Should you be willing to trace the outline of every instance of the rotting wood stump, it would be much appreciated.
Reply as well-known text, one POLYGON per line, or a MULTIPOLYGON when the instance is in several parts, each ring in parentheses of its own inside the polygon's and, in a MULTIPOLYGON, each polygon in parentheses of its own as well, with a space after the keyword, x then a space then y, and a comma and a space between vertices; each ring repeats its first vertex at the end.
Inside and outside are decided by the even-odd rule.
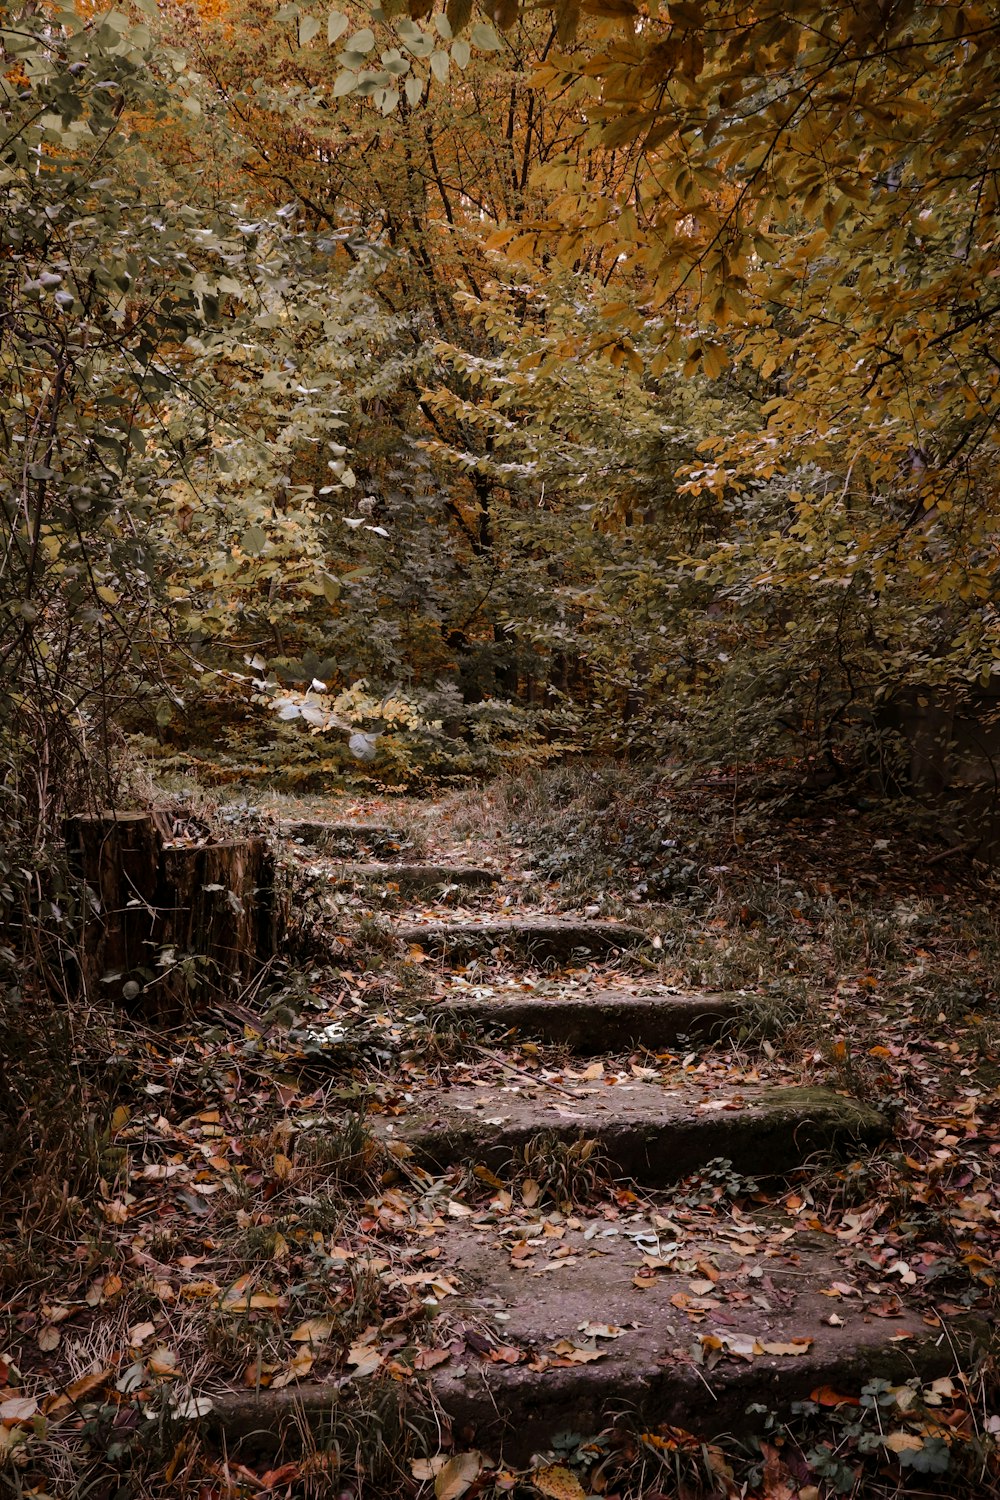
POLYGON ((114 810, 68 818, 65 834, 75 868, 88 887, 90 908, 83 930, 81 981, 88 993, 110 995, 147 1014, 164 1017, 189 1005, 201 1007, 235 995, 277 950, 280 925, 273 854, 264 838, 192 842, 174 839, 171 820, 158 812, 118 812, 114 810))

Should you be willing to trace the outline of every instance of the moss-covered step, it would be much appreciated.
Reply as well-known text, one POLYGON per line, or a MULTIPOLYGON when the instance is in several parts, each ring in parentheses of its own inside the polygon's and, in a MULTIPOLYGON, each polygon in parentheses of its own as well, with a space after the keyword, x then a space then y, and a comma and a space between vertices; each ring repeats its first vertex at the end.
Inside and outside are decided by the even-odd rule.
POLYGON ((463 921, 400 922, 393 928, 395 936, 408 945, 418 945, 424 950, 458 958, 465 958, 499 949, 543 960, 565 961, 576 956, 589 957, 604 956, 636 947, 646 942, 642 930, 623 923, 559 916, 526 915, 463 921))
POLYGON ((751 1011, 747 1000, 739 995, 708 993, 669 994, 611 988, 585 992, 478 996, 447 1001, 447 1012, 460 1020, 482 1022, 516 1031, 524 1038, 563 1045, 578 1053, 612 1052, 638 1045, 651 1049, 673 1046, 679 1037, 717 1038, 751 1011))
POLYGON ((415 863, 351 863, 334 872, 333 878, 341 884, 362 885, 372 883, 393 885, 403 892, 433 894, 453 888, 468 889, 482 889, 496 883, 500 878, 495 871, 475 866, 415 863))
POLYGON ((282 838, 307 844, 321 852, 347 856, 359 854, 389 855, 412 846, 412 840, 405 830, 387 824, 339 822, 309 819, 279 821, 278 832, 282 838))
POLYGON ((372 1115, 370 1128, 387 1146, 401 1148, 421 1165, 442 1169, 458 1163, 481 1164, 502 1175, 542 1133, 566 1144, 585 1138, 596 1140, 610 1172, 652 1187, 666 1185, 716 1159, 726 1158, 739 1173, 760 1175, 788 1172, 815 1152, 877 1143, 888 1133, 885 1119, 872 1107, 824 1088, 748 1086, 709 1090, 690 1084, 673 1087, 633 1080, 617 1083, 584 1081, 550 1087, 509 1077, 506 1081, 493 1078, 481 1087, 462 1086, 420 1091, 399 1115, 372 1115))
MULTIPOLYGON (((899 1386, 915 1375, 927 1382, 960 1368, 971 1369, 990 1329, 975 1320, 949 1320, 947 1335, 934 1314, 907 1300, 907 1290, 868 1264, 855 1264, 856 1248, 785 1222, 726 1215, 712 1228, 706 1217, 698 1230, 672 1222, 672 1204, 652 1205, 643 1224, 624 1216, 613 1222, 583 1210, 542 1222, 540 1211, 452 1220, 443 1213, 435 1230, 415 1243, 435 1252, 429 1270, 454 1288, 414 1340, 439 1351, 441 1361, 423 1377, 465 1447, 474 1447, 516 1466, 569 1430, 588 1437, 626 1414, 647 1428, 666 1423, 705 1437, 759 1431, 759 1407, 781 1413, 822 1387, 855 1404, 867 1384, 877 1378, 899 1386)), ((234 1440, 255 1434, 262 1445, 277 1446, 283 1431, 295 1443, 295 1423, 305 1422, 318 1436, 344 1396, 342 1374, 273 1392, 219 1391, 211 1417, 234 1440)), ((363 1401, 364 1381, 348 1387, 363 1401)))

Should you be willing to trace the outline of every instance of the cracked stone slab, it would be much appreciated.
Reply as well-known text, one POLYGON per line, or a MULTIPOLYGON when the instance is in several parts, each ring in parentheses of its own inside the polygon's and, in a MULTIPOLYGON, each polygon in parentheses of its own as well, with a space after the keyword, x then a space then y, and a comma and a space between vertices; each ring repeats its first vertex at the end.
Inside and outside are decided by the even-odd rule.
POLYGON ((583 1137, 597 1139, 612 1172, 652 1187, 668 1184, 718 1158, 728 1159, 739 1173, 763 1175, 786 1172, 802 1164, 812 1153, 878 1143, 889 1133, 885 1119, 872 1107, 823 1088, 749 1086, 710 1094, 690 1085, 672 1088, 649 1082, 575 1084, 572 1088, 547 1088, 533 1082, 502 1084, 495 1077, 482 1087, 443 1087, 436 1093, 425 1090, 403 1105, 397 1115, 371 1115, 369 1125, 381 1142, 412 1155, 418 1164, 442 1169, 457 1163, 475 1163, 502 1173, 533 1137, 545 1131, 568 1143, 583 1137))
POLYGON ((497 1025, 519 1032, 524 1038, 564 1045, 579 1053, 615 1052, 638 1044, 651 1049, 673 1045, 679 1037, 715 1038, 749 1012, 747 1001, 738 995, 707 993, 666 995, 608 988, 586 993, 473 997, 442 1003, 440 1009, 458 1018, 497 1025))
POLYGON ((646 942, 643 931, 623 923, 557 916, 519 916, 466 921, 401 922, 394 927, 395 937, 408 944, 416 944, 427 950, 462 957, 491 952, 495 949, 511 950, 540 959, 566 960, 577 955, 597 956, 627 950, 646 942))

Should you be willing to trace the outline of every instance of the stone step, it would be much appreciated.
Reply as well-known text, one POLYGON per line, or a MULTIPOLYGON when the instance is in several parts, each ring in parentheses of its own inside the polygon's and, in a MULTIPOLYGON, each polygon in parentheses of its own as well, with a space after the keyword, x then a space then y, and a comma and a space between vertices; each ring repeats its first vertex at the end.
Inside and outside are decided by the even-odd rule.
POLYGON ((439 1009, 459 1019, 482 1022, 517 1031, 522 1037, 566 1046, 578 1053, 616 1052, 637 1045, 653 1050, 674 1045, 679 1037, 716 1038, 748 1011, 747 1001, 740 996, 714 993, 680 994, 641 993, 615 988, 580 994, 544 995, 522 994, 447 1000, 439 1009))
POLYGON ((636 947, 647 940, 640 929, 612 921, 592 921, 575 917, 526 915, 465 921, 401 922, 393 928, 397 938, 409 945, 417 945, 426 951, 446 954, 450 957, 463 958, 502 949, 541 960, 566 960, 577 955, 590 957, 602 956, 636 947))
POLYGON ((345 866, 333 874, 337 883, 358 885, 369 883, 391 884, 406 892, 433 892, 452 887, 464 889, 486 888, 501 879, 495 871, 475 866, 408 863, 353 863, 345 866))
POLYGON ((371 1115, 370 1124, 375 1137, 420 1164, 440 1171, 455 1164, 481 1164, 502 1175, 531 1139, 545 1132, 568 1144, 583 1137, 597 1139, 611 1173, 653 1187, 669 1184, 719 1158, 729 1159, 736 1171, 747 1175, 784 1173, 800 1165, 814 1152, 873 1144, 887 1136, 886 1122, 874 1108, 826 1089, 751 1085, 720 1092, 688 1083, 674 1087, 639 1080, 620 1083, 580 1081, 551 1086, 508 1076, 505 1083, 495 1076, 481 1087, 460 1086, 420 1092, 396 1115, 371 1115))
POLYGON ((410 846, 413 842, 404 830, 390 825, 371 823, 331 822, 323 820, 297 819, 279 821, 278 832, 281 837, 307 844, 322 852, 348 856, 359 853, 390 854, 410 846))
MULTIPOLYGON (((537 1219, 503 1234, 503 1222, 450 1221, 420 1243, 440 1253, 431 1266, 459 1291, 441 1299, 435 1320, 419 1339, 449 1353, 425 1378, 465 1449, 475 1447, 516 1467, 549 1448, 560 1430, 593 1436, 625 1413, 648 1428, 665 1422, 704 1437, 760 1431, 752 1404, 779 1411, 825 1387, 854 1402, 873 1378, 900 1385, 915 1374, 927 1382, 946 1374, 990 1336, 985 1324, 950 1322, 947 1336, 937 1319, 905 1304, 898 1284, 841 1256, 836 1237, 742 1218, 692 1231, 671 1222, 669 1204, 643 1241, 635 1223, 573 1216, 549 1236, 537 1219)), ((340 1382, 336 1377, 275 1392, 217 1394, 212 1418, 234 1438, 264 1432, 276 1442, 301 1419, 317 1425, 330 1415, 340 1382)))
POLYGON ((731 1237, 660 1230, 644 1241, 602 1235, 607 1228, 634 1228, 594 1220, 557 1237, 536 1236, 541 1248, 529 1257, 510 1251, 534 1240, 462 1221, 444 1231, 440 1262, 457 1268, 461 1294, 442 1308, 441 1345, 449 1324, 481 1329, 498 1347, 524 1349, 527 1358, 516 1364, 496 1363, 469 1346, 433 1371, 434 1394, 460 1430, 473 1432, 472 1441, 512 1462, 525 1461, 562 1429, 592 1434, 627 1408, 651 1424, 663 1422, 711 1435, 754 1427, 745 1410, 752 1402, 783 1410, 825 1384, 855 1398, 873 1377, 902 1382, 919 1367, 931 1379, 954 1368, 954 1354, 941 1327, 929 1328, 916 1308, 904 1308, 890 1283, 869 1292, 880 1276, 865 1267, 861 1276, 836 1256, 837 1239, 817 1233, 754 1233, 752 1228, 731 1237), (562 1342, 602 1355, 594 1362, 558 1364, 562 1342), (859 1296, 825 1296, 835 1282, 857 1289, 859 1296), (596 1324, 622 1331, 612 1339, 586 1332, 596 1324), (827 1322, 835 1311, 843 1326, 827 1322))

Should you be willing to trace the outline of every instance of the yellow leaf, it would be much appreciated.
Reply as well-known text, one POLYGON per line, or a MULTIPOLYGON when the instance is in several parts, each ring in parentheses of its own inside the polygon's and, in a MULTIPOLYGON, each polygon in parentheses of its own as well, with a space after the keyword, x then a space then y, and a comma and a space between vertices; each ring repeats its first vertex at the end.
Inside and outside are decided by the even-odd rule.
POLYGON ((357 1377, 364 1377, 372 1374, 378 1369, 382 1362, 382 1355, 369 1345, 357 1344, 350 1347, 348 1354, 348 1363, 355 1367, 353 1374, 357 1377))
POLYGON ((313 1317, 302 1322, 290 1335, 291 1341, 315 1343, 321 1342, 329 1338, 334 1328, 333 1318, 325 1317, 313 1317))
POLYGON ((458 1500, 471 1486, 478 1477, 483 1467, 482 1455, 478 1451, 474 1450, 469 1452, 453 1455, 436 1476, 434 1490, 436 1500, 458 1500))
POLYGON ((924 1440, 918 1436, 901 1430, 890 1434, 884 1438, 884 1443, 887 1448, 896 1453, 920 1451, 924 1445, 924 1440))
POLYGON ((532 1476, 532 1482, 539 1491, 550 1500, 585 1500, 585 1493, 577 1477, 564 1465, 554 1464, 536 1471, 532 1476))

